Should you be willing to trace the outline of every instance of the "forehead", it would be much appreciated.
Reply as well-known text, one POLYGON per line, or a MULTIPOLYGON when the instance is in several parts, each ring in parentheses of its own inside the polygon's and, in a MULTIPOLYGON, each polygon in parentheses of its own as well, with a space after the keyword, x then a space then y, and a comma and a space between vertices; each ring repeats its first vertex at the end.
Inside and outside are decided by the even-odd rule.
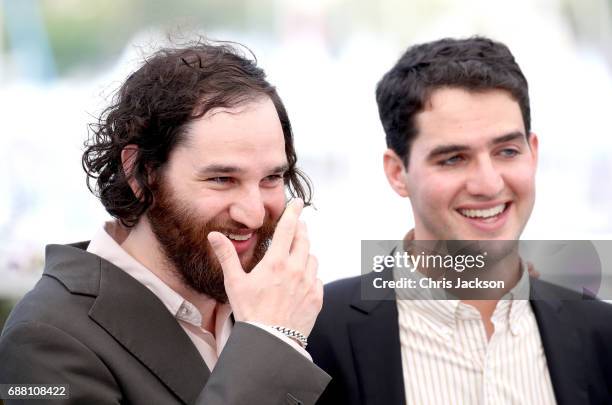
POLYGON ((416 115, 416 125, 418 129, 418 135, 413 144, 413 148, 424 149, 432 148, 444 144, 458 144, 474 146, 485 144, 492 139, 509 133, 525 131, 523 120, 518 102, 514 100, 510 93, 504 90, 469 91, 461 88, 445 88, 433 90, 423 110, 416 115))
POLYGON ((275 108, 270 98, 263 98, 230 108, 218 108, 210 110, 202 117, 191 122, 187 129, 184 143, 176 148, 176 154, 188 161, 199 164, 210 164, 231 165, 239 167, 246 167, 259 163, 282 164, 286 162, 284 137, 281 124, 275 108))

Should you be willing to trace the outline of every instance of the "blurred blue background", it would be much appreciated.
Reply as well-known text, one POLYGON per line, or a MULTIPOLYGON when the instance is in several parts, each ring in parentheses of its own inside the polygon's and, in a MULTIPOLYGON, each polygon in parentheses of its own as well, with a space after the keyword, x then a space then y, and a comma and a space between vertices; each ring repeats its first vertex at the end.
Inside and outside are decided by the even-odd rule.
POLYGON ((319 276, 325 281, 360 274, 360 239, 401 239, 413 222, 408 200, 399 199, 388 186, 382 170, 384 139, 374 98, 375 84, 408 45, 447 36, 486 35, 509 45, 529 80, 534 131, 540 136, 540 154, 536 207, 523 239, 612 239, 612 30, 612 0, 519 0, 502 2, 487 0, 312 0, 154 1, 0 0, 0 280, 0 299, 15 300, 31 287, 42 271, 44 248, 46 243, 65 243, 89 239, 107 216, 100 203, 87 190, 80 160, 87 129, 128 74, 138 66, 143 57, 168 42, 168 36, 184 41, 197 35, 240 42, 252 49, 286 104, 293 123, 299 162, 315 183, 315 209, 305 213, 314 252, 319 258, 319 276))

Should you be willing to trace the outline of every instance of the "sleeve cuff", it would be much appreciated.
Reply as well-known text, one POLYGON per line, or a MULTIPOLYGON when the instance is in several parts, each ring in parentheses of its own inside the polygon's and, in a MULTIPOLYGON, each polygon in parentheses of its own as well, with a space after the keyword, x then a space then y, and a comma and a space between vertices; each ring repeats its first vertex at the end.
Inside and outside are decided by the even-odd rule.
POLYGON ((246 321, 244 322, 260 328, 264 330, 278 338, 286 343, 296 350, 306 358, 311 361, 312 361, 310 354, 295 341, 279 331, 271 327, 257 322, 252 322, 246 321))

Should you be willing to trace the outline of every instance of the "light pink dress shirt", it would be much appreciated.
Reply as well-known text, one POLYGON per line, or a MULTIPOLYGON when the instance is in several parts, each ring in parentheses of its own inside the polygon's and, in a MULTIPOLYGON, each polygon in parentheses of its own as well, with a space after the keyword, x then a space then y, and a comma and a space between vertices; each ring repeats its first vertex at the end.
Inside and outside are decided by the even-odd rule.
MULTIPOLYGON (((197 308, 169 286, 123 249, 120 245, 127 236, 127 230, 116 221, 108 221, 95 235, 88 246, 87 251, 104 259, 124 271, 156 295, 174 317, 196 347, 209 369, 213 369, 231 333, 233 325, 231 317, 232 311, 229 304, 221 304, 208 297, 212 311, 216 311, 215 318, 214 334, 202 327, 202 321, 204 317, 197 308)), ((252 322, 250 323, 265 330, 287 343, 306 357, 311 360, 310 356, 299 344, 280 332, 268 326, 252 322)))

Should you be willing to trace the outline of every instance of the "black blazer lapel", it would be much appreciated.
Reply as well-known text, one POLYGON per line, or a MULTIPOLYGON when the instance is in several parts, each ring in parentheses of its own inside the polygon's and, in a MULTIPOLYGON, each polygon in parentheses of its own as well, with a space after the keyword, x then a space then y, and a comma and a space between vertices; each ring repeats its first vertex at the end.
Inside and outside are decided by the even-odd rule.
MULTIPOLYGON (((393 293, 379 300, 362 300, 361 290, 357 290, 353 297, 351 305, 353 309, 366 315, 362 319, 349 324, 349 336, 362 398, 362 405, 401 405, 405 403, 405 396, 399 337, 398 316, 397 305, 393 293)), ((362 278, 361 282, 371 286, 371 279, 382 274, 370 273, 362 278)), ((386 271, 382 273, 383 279, 390 279, 392 275, 391 271, 386 271)))
POLYGON ((209 377, 210 373, 201 356, 187 335, 160 300, 149 290, 120 269, 99 257, 82 250, 85 246, 72 246, 50 245, 47 249, 47 264, 45 274, 59 280, 73 293, 90 295, 96 297, 89 313, 90 318, 104 329, 128 351, 153 373, 169 389, 186 404, 194 403, 209 377))
POLYGON ((579 331, 565 316, 563 309, 564 304, 561 300, 546 296, 546 292, 542 291, 543 283, 537 280, 532 280, 531 295, 531 303, 537 322, 556 399, 559 405, 585 404, 589 403, 586 376, 587 370, 581 350, 582 344, 579 331))

